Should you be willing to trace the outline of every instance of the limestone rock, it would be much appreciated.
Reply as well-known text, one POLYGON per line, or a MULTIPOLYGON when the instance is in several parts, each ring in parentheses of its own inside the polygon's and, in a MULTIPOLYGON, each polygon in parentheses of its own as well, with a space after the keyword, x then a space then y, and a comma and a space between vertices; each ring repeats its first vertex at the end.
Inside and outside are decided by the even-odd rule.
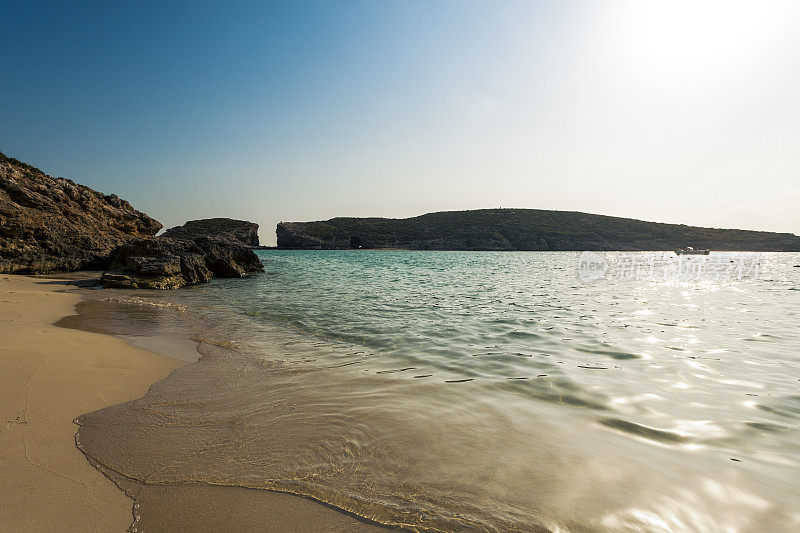
POLYGON ((155 235, 163 227, 160 223, 135 209, 126 201, 113 194, 106 195, 67 179, 52 177, 38 169, 0 153, 0 273, 42 273, 105 268, 111 255, 119 246, 131 240, 155 235))
POLYGON ((183 225, 171 228, 164 232, 163 237, 194 240, 199 237, 213 237, 236 241, 247 246, 259 246, 258 229, 258 224, 252 222, 227 218, 214 218, 189 221, 183 225))
POLYGON ((112 263, 112 270, 105 272, 101 278, 102 286, 110 288, 152 289, 172 289, 209 281, 214 277, 226 278, 241 277, 263 271, 263 266, 253 250, 236 240, 223 237, 200 236, 192 240, 161 236, 150 239, 137 239, 121 247, 116 254, 112 263))

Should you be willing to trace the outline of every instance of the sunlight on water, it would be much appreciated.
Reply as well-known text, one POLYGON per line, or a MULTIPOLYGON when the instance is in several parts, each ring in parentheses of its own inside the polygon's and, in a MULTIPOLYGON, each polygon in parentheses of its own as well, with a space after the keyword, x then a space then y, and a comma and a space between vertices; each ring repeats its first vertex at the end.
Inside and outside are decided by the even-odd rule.
MULTIPOLYGON (((197 482, 275 489, 307 495, 380 522, 423 530, 528 531, 535 526, 558 531, 612 530, 619 531, 744 531, 797 529, 800 500, 800 344, 795 329, 800 320, 799 254, 769 254, 762 259, 758 277, 731 280, 603 279, 583 283, 576 272, 578 253, 318 252, 260 251, 267 273, 254 279, 222 281, 174 294, 136 292, 136 297, 185 306, 195 318, 190 329, 207 356, 155 386, 145 399, 82 416, 80 436, 83 448, 106 467, 137 480, 152 483, 197 482), (146 457, 134 452, 143 447, 157 450, 146 457)), ((187 313, 158 307, 160 327, 176 329, 187 324, 187 313)), ((669 256, 642 253, 653 264, 668 264, 669 256)), ((127 311, 116 307, 121 325, 127 311)))

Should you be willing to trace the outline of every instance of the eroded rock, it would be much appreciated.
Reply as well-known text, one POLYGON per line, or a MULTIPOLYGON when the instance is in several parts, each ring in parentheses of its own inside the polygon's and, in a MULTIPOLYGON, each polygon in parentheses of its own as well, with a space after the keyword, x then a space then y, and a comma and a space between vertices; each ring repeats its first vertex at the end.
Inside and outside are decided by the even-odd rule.
POLYGON ((113 194, 106 195, 65 178, 52 177, 36 168, 0 153, 0 273, 43 273, 105 268, 109 264, 111 254, 120 246, 133 239, 153 236, 163 227, 159 222, 136 210, 126 201, 113 194))
POLYGON ((112 263, 112 270, 105 272, 101 278, 102 286, 112 288, 149 289, 172 289, 209 281, 215 277, 225 278, 242 277, 263 271, 263 266, 254 251, 237 240, 224 237, 200 236, 192 240, 161 236, 150 239, 137 239, 121 247, 116 254, 112 263))
POLYGON ((199 237, 210 236, 239 242, 247 246, 259 246, 258 231, 259 227, 256 223, 228 218, 212 218, 189 221, 183 225, 171 228, 164 232, 163 237, 194 240, 199 237))

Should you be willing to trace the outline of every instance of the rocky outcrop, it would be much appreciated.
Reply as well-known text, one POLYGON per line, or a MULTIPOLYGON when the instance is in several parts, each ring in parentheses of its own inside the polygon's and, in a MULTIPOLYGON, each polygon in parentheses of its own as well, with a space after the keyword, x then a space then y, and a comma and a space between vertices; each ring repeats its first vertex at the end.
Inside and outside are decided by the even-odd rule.
MULTIPOLYGON (((177 232, 168 231, 162 236, 150 239, 137 239, 121 247, 115 255, 110 270, 103 273, 101 280, 102 286, 110 288, 151 289, 174 289, 189 285, 208 282, 213 278, 237 278, 263 271, 263 265, 250 247, 226 232, 218 232, 213 224, 204 230, 201 221, 193 221, 186 224, 194 229, 193 238, 174 238, 177 232)), ((257 225, 252 224, 257 232, 257 225)))
POLYGON ((262 264, 250 247, 258 245, 258 225, 250 222, 221 218, 191 221, 182 226, 170 229, 161 237, 153 237, 162 227, 159 222, 132 208, 128 202, 114 195, 105 195, 67 179, 52 177, 33 167, 0 153, 0 273, 35 273, 110 268, 100 279, 105 287, 170 289, 208 281, 215 277, 241 277, 264 270, 262 264))
POLYGON ((40 170, 0 153, 0 273, 42 273, 106 268, 111 254, 120 246, 134 239, 153 236, 162 228, 160 223, 135 209, 126 201, 113 194, 106 195, 67 179, 49 176, 40 170))
POLYGON ((688 246, 715 250, 748 251, 800 251, 800 237, 787 233, 708 228, 652 222, 584 213, 527 209, 488 209, 484 210, 441 212, 404 219, 370 218, 341 218, 312 222, 283 222, 277 225, 277 248, 296 249, 338 249, 383 248, 434 250, 617 250, 625 251, 648 250, 671 250, 688 246))
POLYGON ((330 239, 326 239, 327 235, 319 235, 319 225, 325 224, 323 222, 315 223, 286 223, 282 222, 277 225, 276 231, 278 248, 289 249, 327 249, 336 247, 336 242, 330 239), (311 232, 316 232, 318 235, 312 235, 311 232))
POLYGON ((213 218, 186 222, 183 226, 179 226, 166 230, 162 236, 179 239, 194 239, 203 236, 210 236, 238 242, 244 245, 254 247, 259 246, 258 224, 251 222, 226 218, 213 218))

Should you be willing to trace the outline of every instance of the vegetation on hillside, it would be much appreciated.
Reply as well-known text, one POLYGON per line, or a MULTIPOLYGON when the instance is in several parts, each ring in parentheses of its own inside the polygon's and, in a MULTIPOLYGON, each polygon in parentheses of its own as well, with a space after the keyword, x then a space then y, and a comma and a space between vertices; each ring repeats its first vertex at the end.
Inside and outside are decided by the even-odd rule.
POLYGON ((280 223, 277 229, 279 248, 320 248, 324 249, 385 248, 447 250, 667 250, 688 246, 715 250, 800 251, 800 237, 787 233, 695 227, 678 224, 668 224, 577 212, 525 209, 486 209, 482 210, 438 212, 405 219, 339 217, 325 221, 280 223))

